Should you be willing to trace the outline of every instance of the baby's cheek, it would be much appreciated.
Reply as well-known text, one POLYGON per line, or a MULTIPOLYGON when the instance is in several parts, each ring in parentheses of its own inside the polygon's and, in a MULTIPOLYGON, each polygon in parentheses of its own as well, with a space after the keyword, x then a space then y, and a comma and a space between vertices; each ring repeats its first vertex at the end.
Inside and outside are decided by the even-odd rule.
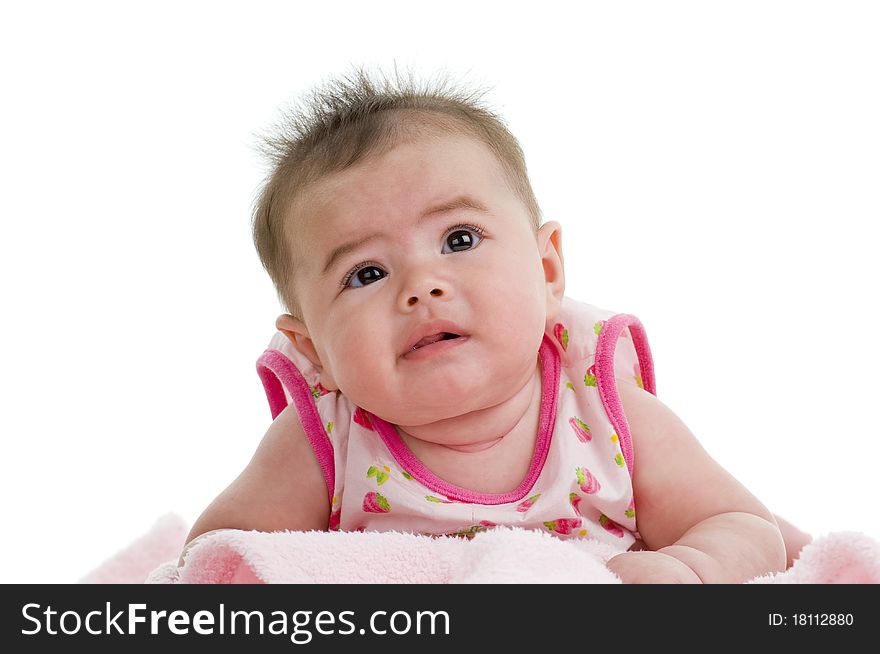
POLYGON ((387 372, 382 369, 380 356, 365 338, 354 339, 351 344, 337 353, 334 358, 337 382, 341 391, 359 406, 368 406, 374 403, 374 399, 383 397, 385 386, 380 380, 387 378, 387 372))
POLYGON ((497 309, 494 314, 495 325, 491 332, 491 336, 495 338, 503 349, 503 354, 513 358, 529 353, 537 353, 540 347, 546 325, 546 317, 542 307, 536 307, 533 302, 519 298, 516 302, 504 308, 497 309))

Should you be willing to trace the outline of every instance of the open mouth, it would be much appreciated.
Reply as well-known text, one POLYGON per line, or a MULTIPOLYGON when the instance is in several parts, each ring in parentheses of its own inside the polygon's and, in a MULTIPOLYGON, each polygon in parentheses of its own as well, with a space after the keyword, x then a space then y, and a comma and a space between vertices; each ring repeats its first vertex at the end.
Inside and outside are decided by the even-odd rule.
POLYGON ((459 334, 447 332, 442 332, 423 338, 413 346, 412 351, 414 351, 420 348, 440 341, 460 338, 459 334))

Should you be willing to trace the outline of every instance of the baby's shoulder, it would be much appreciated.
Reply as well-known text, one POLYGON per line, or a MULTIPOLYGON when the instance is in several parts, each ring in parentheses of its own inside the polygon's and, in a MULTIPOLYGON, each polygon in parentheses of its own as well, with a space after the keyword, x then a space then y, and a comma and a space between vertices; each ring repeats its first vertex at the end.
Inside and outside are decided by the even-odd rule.
POLYGON ((606 321, 614 316, 615 312, 599 308, 593 305, 565 297, 558 313, 553 320, 548 322, 545 333, 556 346, 563 367, 579 366, 585 361, 592 361, 595 355, 600 335, 606 321))

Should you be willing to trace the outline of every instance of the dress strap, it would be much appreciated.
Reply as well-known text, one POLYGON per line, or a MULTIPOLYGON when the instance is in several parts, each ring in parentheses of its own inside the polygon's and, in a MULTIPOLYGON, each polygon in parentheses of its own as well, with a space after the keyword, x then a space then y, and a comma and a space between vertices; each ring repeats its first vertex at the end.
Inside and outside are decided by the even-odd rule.
POLYGON ((619 338, 624 329, 629 328, 639 365, 644 390, 656 395, 653 360, 645 331, 641 323, 635 316, 628 314, 618 314, 603 322, 597 343, 595 358, 595 372, 597 388, 607 415, 616 430, 624 457, 631 477, 634 469, 633 453, 630 430, 617 389, 617 381, 615 376, 614 355, 619 338))

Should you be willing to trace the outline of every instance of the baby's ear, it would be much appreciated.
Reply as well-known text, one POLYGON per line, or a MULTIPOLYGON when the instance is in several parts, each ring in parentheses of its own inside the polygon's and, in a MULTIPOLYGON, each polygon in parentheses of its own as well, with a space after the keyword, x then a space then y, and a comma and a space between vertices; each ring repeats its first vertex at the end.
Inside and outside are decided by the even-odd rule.
POLYGON ((547 305, 546 310, 548 320, 555 318, 560 309, 565 289, 565 279, 561 238, 561 226, 558 222, 552 221, 543 224, 540 228, 538 234, 538 246, 545 276, 547 305))
POLYGON ((325 371, 310 335, 307 327, 302 321, 289 314, 282 314, 276 320, 276 329, 285 334, 295 349, 310 361, 321 376, 320 382, 322 386, 328 390, 337 390, 335 383, 330 377, 327 371, 325 371))

